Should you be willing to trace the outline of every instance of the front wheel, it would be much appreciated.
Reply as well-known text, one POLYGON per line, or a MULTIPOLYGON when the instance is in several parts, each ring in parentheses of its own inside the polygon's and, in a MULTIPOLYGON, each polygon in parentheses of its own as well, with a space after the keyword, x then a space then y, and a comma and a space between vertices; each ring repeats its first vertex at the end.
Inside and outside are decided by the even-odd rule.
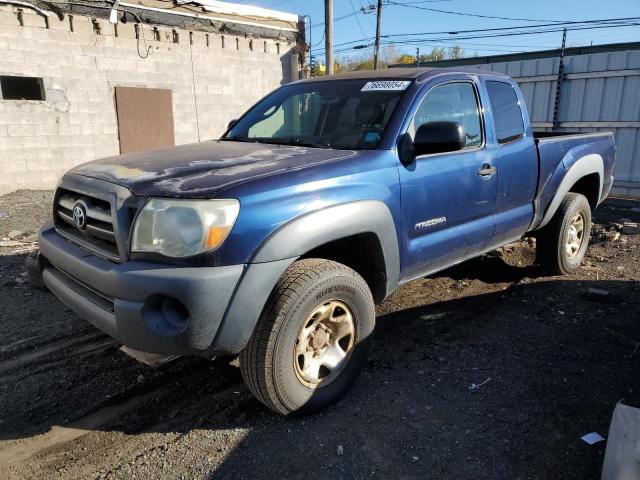
POLYGON ((586 252, 588 246, 591 227, 591 207, 586 197, 580 194, 571 192, 566 195, 551 220, 537 235, 537 260, 547 274, 554 275, 569 274, 579 269, 586 252))
POLYGON ((246 384, 255 397, 271 409, 283 415, 294 413, 311 413, 322 409, 338 401, 353 384, 364 364, 375 322, 374 302, 367 284, 359 274, 342 264, 324 259, 305 259, 292 264, 281 278, 268 301, 249 342, 240 355, 241 371, 246 384))

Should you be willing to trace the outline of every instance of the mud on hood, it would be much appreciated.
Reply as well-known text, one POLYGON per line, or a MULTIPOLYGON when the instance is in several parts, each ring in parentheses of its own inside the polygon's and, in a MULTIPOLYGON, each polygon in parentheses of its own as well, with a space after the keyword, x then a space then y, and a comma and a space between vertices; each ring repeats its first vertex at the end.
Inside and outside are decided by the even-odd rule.
POLYGON ((357 151, 323 149, 281 145, 225 141, 208 141, 200 143, 184 145, 156 151, 139 152, 95 160, 72 169, 68 173, 100 179, 126 187, 136 195, 195 198, 210 198, 222 190, 234 185, 258 178, 352 157, 357 151))

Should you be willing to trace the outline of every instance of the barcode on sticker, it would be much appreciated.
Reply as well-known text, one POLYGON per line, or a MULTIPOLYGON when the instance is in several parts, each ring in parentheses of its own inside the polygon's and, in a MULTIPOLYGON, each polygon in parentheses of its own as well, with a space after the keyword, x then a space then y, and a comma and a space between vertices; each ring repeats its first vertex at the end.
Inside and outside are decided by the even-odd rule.
POLYGON ((410 85, 411 81, 396 81, 387 80, 383 81, 374 81, 368 82, 362 87, 361 91, 401 91, 406 89, 410 85))

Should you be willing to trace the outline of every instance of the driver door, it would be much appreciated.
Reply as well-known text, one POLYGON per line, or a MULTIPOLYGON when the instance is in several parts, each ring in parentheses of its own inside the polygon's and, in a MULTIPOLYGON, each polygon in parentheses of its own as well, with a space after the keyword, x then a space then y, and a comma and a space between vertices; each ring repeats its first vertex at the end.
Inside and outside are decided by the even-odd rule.
POLYGON ((401 279, 405 281, 439 270, 481 253, 489 247, 494 228, 493 213, 496 200, 497 178, 493 169, 495 160, 491 151, 485 148, 485 135, 479 91, 472 79, 437 84, 431 87, 422 98, 407 131, 412 137, 422 124, 434 121, 459 122, 465 130, 466 144, 462 150, 417 156, 411 163, 400 167, 401 200, 404 232, 401 279))

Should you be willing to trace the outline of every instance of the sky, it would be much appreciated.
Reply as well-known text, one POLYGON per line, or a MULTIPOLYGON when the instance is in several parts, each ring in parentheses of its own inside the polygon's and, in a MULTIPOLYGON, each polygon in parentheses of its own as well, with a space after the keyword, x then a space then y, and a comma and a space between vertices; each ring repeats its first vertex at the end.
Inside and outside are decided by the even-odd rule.
MULTIPOLYGON (((403 37, 385 37, 382 42, 396 42, 409 39, 416 40, 416 44, 396 43, 395 48, 399 53, 415 54, 417 46, 422 54, 429 52, 435 47, 447 47, 457 44, 461 46, 468 57, 473 54, 488 55, 559 48, 562 38, 562 32, 554 32, 523 35, 497 36, 490 38, 468 38, 471 36, 506 33, 500 32, 457 34, 467 38, 455 41, 456 35, 445 34, 411 37, 406 34, 441 32, 523 26, 549 24, 555 21, 577 21, 639 17, 625 23, 637 23, 638 25, 615 28, 594 28, 596 24, 580 25, 581 29, 567 32, 567 45, 571 46, 640 41, 640 0, 538 0, 532 1, 497 0, 384 0, 382 16, 382 35, 405 34, 403 37), (467 14, 506 17, 502 19, 485 18, 424 10, 430 8, 467 14), (532 21, 516 20, 514 18, 536 20, 532 21)), ((364 14, 361 9, 368 11, 368 6, 377 4, 376 0, 334 0, 334 33, 335 55, 364 55, 373 51, 371 45, 364 49, 354 50, 352 46, 373 44, 376 20, 375 11, 364 14)), ((234 0, 234 2, 311 16, 311 36, 312 52, 322 63, 324 54, 323 25, 318 25, 324 22, 324 0, 234 0)), ((553 27, 534 27, 538 29, 557 29, 553 27)), ((508 33, 525 31, 520 29, 508 33)))

